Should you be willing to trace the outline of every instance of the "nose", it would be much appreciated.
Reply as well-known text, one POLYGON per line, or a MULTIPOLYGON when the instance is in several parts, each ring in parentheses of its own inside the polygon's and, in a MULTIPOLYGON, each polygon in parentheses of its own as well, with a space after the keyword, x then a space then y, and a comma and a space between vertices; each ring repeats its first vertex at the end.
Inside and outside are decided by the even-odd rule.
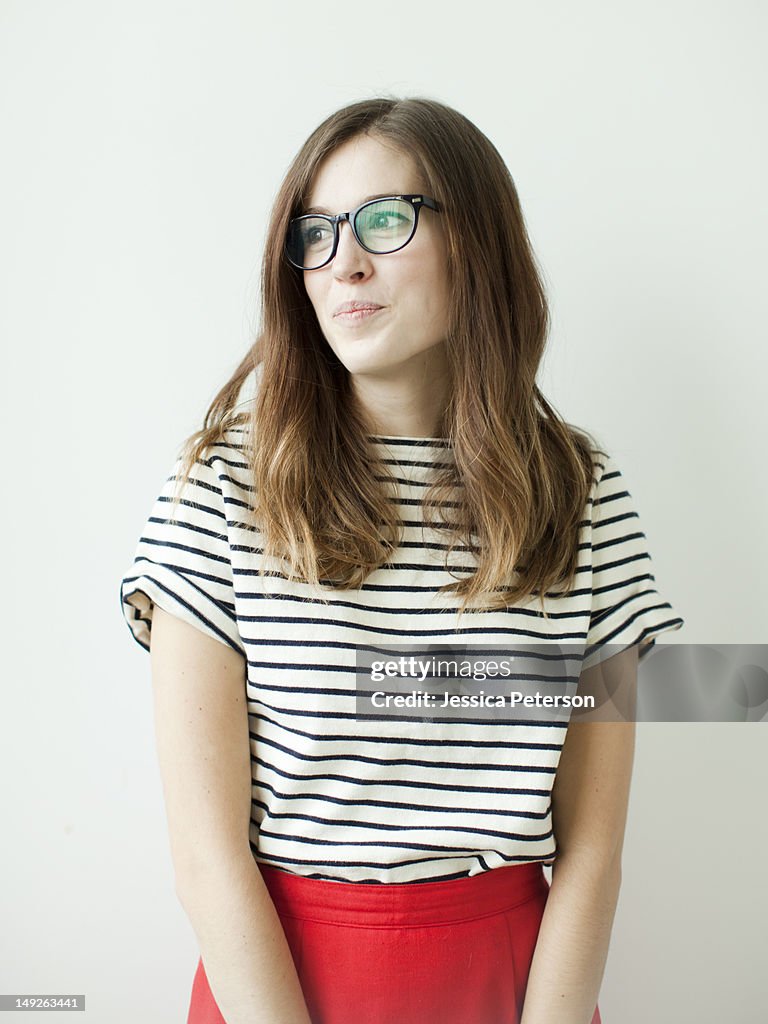
POLYGON ((339 241, 335 257, 331 264, 334 276, 339 279, 347 280, 352 279, 363 279, 371 274, 373 265, 370 254, 359 245, 348 221, 342 221, 339 225, 339 241))

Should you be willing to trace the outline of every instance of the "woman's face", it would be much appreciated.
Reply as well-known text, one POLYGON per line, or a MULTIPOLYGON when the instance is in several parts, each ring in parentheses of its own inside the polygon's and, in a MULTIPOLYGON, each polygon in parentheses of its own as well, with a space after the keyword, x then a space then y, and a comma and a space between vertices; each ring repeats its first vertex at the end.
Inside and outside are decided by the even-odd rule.
MULTIPOLYGON (((405 247, 391 254, 374 255, 359 247, 348 222, 341 222, 338 249, 332 262, 320 269, 304 272, 304 284, 325 339, 350 374, 396 382, 408 383, 409 378, 423 380, 426 373, 443 365, 448 310, 447 263, 445 242, 440 213, 422 207, 416 233, 405 247), (375 314, 361 318, 335 314, 338 306, 349 301, 371 302, 382 307, 375 314)), ((410 156, 372 136, 360 136, 343 143, 319 165, 306 206, 333 215, 354 209, 372 195, 425 194, 425 187, 410 156)))

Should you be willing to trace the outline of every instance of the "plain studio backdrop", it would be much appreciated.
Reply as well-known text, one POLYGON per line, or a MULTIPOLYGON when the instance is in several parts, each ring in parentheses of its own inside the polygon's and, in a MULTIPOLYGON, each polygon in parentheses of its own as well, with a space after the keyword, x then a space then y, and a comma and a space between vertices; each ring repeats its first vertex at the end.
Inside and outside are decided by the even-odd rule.
MULTIPOLYGON (((511 169, 550 296, 554 321, 540 385, 566 419, 594 431, 619 462, 643 521, 658 585, 687 623, 660 643, 762 643, 766 638, 766 287, 765 6, 755 2, 564 3, 390 4, 5 0, 0 5, 0 320, 4 357, 4 641, 0 993, 87 994, 87 1020, 108 1024, 183 1022, 197 957, 196 937, 176 899, 154 741, 149 656, 131 639, 118 605, 119 582, 179 446, 240 358, 258 325, 258 275, 269 209, 291 157, 320 120, 345 103, 382 94, 429 96, 460 109, 490 137, 511 169)), ((640 724, 620 901, 600 1001, 605 1024, 751 1024, 764 1019, 767 891, 759 863, 768 844, 764 798, 765 728, 758 724, 645 724, 640 724)))

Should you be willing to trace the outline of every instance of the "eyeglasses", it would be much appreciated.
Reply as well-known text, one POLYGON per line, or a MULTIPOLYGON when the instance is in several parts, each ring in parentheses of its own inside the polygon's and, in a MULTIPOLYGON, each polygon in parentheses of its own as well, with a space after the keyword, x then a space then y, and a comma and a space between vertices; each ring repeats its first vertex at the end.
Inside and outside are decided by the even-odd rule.
POLYGON ((434 199, 421 195, 398 195, 369 201, 351 211, 332 216, 309 214, 292 219, 289 223, 284 253, 291 264, 301 270, 319 269, 332 261, 336 254, 339 241, 339 226, 342 221, 348 221, 358 244, 366 251, 375 254, 387 254, 400 250, 412 240, 418 225, 419 212, 422 205, 440 213, 440 206, 434 199))

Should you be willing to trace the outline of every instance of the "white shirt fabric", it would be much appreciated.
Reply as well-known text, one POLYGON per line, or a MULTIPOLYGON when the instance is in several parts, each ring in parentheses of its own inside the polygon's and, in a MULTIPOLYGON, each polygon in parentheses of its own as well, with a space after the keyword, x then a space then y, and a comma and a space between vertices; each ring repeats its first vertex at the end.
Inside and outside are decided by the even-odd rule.
MULTIPOLYGON (((551 814, 551 794, 568 721, 447 721, 439 719, 369 721, 356 716, 356 647, 408 643, 480 647, 518 642, 582 644, 591 665, 609 643, 613 653, 681 627, 683 622, 657 588, 640 520, 617 464, 605 451, 595 451, 593 485, 580 528, 579 565, 574 585, 566 595, 544 597, 549 618, 542 618, 537 597, 496 612, 467 610, 456 629, 457 597, 435 592, 456 578, 445 570, 446 532, 425 527, 420 503, 434 465, 453 456, 446 440, 369 436, 372 453, 386 459, 396 478, 405 541, 387 563, 370 575, 359 590, 322 589, 322 599, 309 584, 288 581, 283 573, 260 578, 254 570, 263 563, 257 532, 242 523, 251 490, 244 455, 245 433, 236 427, 194 469, 174 521, 168 518, 178 460, 155 502, 121 586, 121 607, 134 638, 148 651, 154 603, 243 654, 246 662, 252 774, 251 845, 256 861, 308 877, 358 883, 403 883, 448 880, 531 860, 552 865, 556 851, 551 814)), ((472 567, 474 555, 459 548, 450 557, 451 568, 472 567)))

